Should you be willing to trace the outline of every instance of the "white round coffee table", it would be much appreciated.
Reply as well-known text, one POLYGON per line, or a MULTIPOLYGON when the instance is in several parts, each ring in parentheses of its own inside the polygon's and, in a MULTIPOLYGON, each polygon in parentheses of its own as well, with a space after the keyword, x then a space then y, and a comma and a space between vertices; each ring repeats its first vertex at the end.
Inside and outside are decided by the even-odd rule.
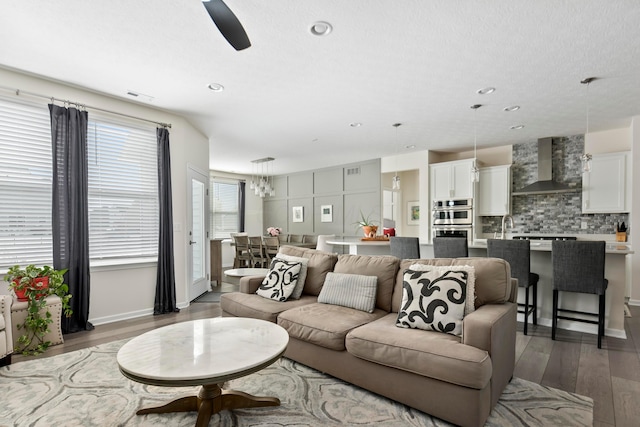
POLYGON ((277 406, 281 403, 276 397, 258 397, 232 390, 221 390, 220 383, 256 372, 270 365, 283 355, 289 340, 288 333, 280 326, 263 320, 244 318, 211 318, 174 324, 150 331, 130 340, 118 351, 117 360, 121 373, 131 380, 145 384, 176 387, 198 385, 202 386, 198 396, 183 397, 161 406, 139 409, 138 414, 198 411, 196 427, 208 426, 211 415, 225 409, 277 406))
POLYGON ((269 268, 237 268, 233 269, 225 270, 224 273, 226 276, 233 277, 258 276, 266 276, 269 271, 269 268))

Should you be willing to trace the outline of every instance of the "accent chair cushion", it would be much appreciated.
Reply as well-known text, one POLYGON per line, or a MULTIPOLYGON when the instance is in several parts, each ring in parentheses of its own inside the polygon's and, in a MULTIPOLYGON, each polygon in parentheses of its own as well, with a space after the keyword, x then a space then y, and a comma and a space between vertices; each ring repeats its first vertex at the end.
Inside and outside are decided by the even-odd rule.
POLYGON ((337 305, 352 308, 370 313, 374 311, 376 299, 377 277, 351 274, 334 273, 330 272, 326 276, 324 285, 318 297, 318 302, 321 303, 337 305))
POLYGON ((396 325, 403 328, 412 328, 437 331, 458 336, 462 336, 462 321, 464 317, 468 283, 473 280, 474 267, 464 266, 452 266, 442 267, 430 266, 421 271, 408 269, 404 271, 403 282, 403 298, 396 325))
POLYGON ((282 302, 286 301, 293 292, 297 282, 301 268, 301 263, 281 260, 273 258, 269 271, 256 292, 260 296, 282 302))

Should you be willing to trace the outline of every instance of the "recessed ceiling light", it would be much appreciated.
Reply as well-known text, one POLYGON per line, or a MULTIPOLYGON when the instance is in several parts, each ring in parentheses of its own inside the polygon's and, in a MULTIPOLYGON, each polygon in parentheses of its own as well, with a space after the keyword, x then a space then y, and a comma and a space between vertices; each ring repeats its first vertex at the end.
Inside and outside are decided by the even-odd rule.
POLYGON ((349 124, 351 125, 350 126, 355 128, 357 127, 361 127, 362 125, 362 123, 357 122, 353 122, 349 124))
POLYGON ((511 112, 516 111, 520 109, 520 106, 516 105, 512 105, 514 106, 509 106, 504 108, 503 111, 507 112, 511 112))
POLYGON ((482 95, 486 94, 490 94, 494 92, 496 89, 493 87, 486 87, 476 91, 477 93, 482 95))
POLYGON ((413 145, 406 145, 405 148, 408 149, 415 149, 416 147, 416 146, 412 144, 413 145))
POLYGON ((215 92, 221 92, 224 90, 224 86, 220 84, 216 83, 211 83, 207 85, 208 89, 215 92))
POLYGON ((519 130, 524 128, 525 126, 521 124, 522 125, 514 125, 510 126, 510 129, 513 130, 519 130))
POLYGON ((309 30, 313 35, 318 36, 325 36, 331 33, 332 29, 332 25, 327 22, 323 21, 319 21, 312 24, 309 30))

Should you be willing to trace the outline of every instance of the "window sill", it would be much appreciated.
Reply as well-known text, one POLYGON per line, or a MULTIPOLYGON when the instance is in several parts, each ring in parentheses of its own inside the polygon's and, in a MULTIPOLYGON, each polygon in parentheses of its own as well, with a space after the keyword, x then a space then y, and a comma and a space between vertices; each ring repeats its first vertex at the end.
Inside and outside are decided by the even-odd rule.
POLYGON ((92 260, 90 263, 90 271, 93 272, 120 270, 141 268, 154 267, 157 265, 157 260, 156 256, 151 258, 133 258, 121 259, 99 260, 92 260))

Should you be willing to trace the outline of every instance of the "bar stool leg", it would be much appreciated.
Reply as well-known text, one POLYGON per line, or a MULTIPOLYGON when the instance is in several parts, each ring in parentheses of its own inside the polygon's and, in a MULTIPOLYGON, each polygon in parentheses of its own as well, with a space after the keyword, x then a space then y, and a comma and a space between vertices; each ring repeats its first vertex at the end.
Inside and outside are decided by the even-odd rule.
POLYGON ((530 308, 529 307, 529 291, 530 287, 526 287, 525 290, 525 300, 524 321, 524 335, 527 335, 528 331, 528 317, 530 308))
POLYGON ((534 283, 533 287, 533 324, 535 325, 539 324, 537 322, 537 283, 534 283))
POLYGON ((604 331, 605 309, 605 294, 599 295, 599 300, 598 323, 598 349, 601 349, 602 342, 602 338, 604 335, 604 331))
POLYGON ((557 324, 558 304, 558 290, 553 289, 553 301, 552 322, 552 340, 555 340, 557 324))

